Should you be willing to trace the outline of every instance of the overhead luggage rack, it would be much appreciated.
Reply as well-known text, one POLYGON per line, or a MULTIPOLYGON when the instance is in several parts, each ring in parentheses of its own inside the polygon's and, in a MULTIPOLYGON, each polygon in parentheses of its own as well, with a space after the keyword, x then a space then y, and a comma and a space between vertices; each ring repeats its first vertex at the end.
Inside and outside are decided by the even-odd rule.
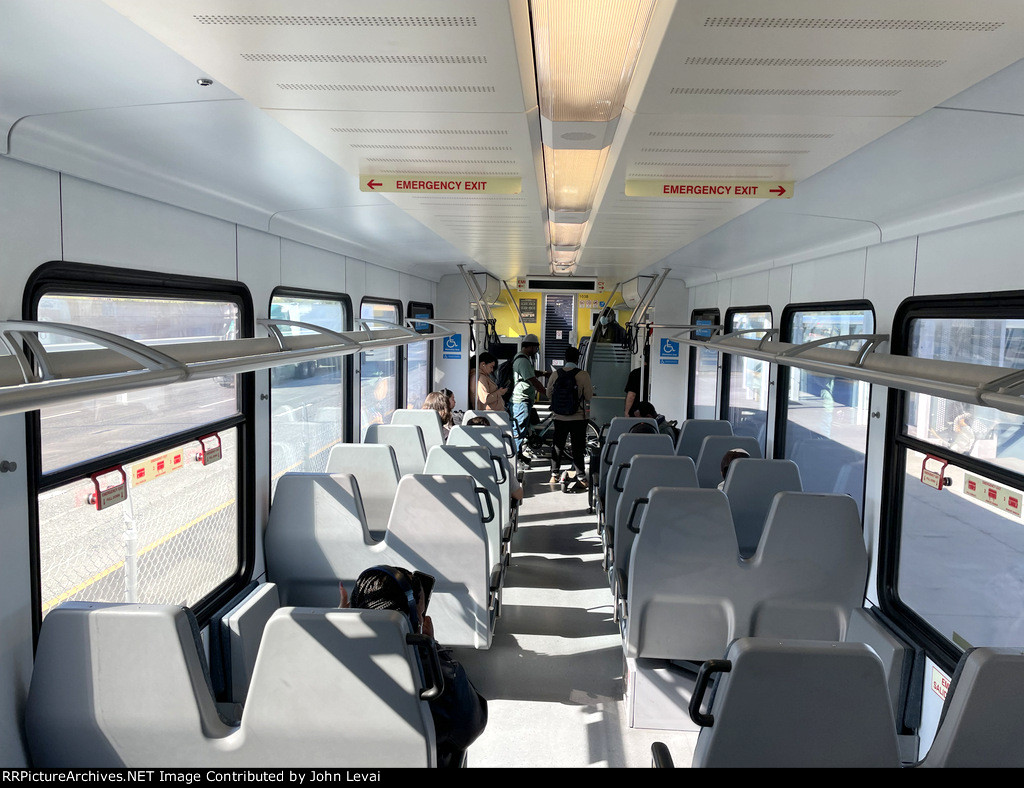
POLYGON ((720 334, 720 327, 691 325, 673 337, 682 344, 732 354, 825 375, 837 375, 850 379, 997 409, 1024 416, 1024 370, 923 358, 877 352, 890 338, 885 334, 853 334, 830 337, 800 344, 783 343, 777 340, 778 329, 752 329, 720 334), (842 342, 862 342, 860 349, 850 350, 827 347, 842 342), (697 331, 710 332, 710 338, 700 339, 692 336, 697 331), (764 333, 758 340, 744 338, 749 333, 764 333))
POLYGON ((261 319, 256 322, 268 330, 269 337, 217 341, 163 343, 159 349, 109 332, 64 323, 18 320, 0 321, 0 339, 10 355, 0 358, 0 415, 10 415, 70 401, 191 380, 205 379, 391 347, 444 338, 453 332, 444 328, 425 336, 408 327, 379 320, 359 320, 366 330, 340 333, 309 323, 277 319, 261 319), (97 349, 48 350, 38 336, 44 332, 101 346, 97 349), (311 333, 286 335, 283 329, 291 327, 311 333), (378 330, 369 330, 370 323, 384 326, 378 330))

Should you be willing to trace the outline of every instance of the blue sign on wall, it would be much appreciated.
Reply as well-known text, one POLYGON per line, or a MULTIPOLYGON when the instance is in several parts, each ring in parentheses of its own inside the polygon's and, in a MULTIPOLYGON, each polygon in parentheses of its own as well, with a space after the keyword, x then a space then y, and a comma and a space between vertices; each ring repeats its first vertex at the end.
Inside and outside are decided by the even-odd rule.
POLYGON ((462 351, 462 338, 461 334, 454 334, 443 339, 443 359, 460 359, 462 351))
POLYGON ((680 346, 678 341, 666 338, 660 339, 660 364, 673 364, 677 365, 679 361, 680 346))

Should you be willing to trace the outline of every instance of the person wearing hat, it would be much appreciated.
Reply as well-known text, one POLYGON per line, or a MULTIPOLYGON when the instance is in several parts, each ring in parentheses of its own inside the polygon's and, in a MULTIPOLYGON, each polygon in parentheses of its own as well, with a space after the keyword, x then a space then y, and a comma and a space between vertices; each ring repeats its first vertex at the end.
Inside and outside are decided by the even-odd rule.
POLYGON ((513 391, 510 403, 513 433, 517 455, 522 459, 522 447, 530 427, 532 407, 538 392, 545 393, 546 389, 534 367, 533 358, 539 350, 540 344, 536 334, 527 334, 522 340, 520 353, 514 358, 512 367, 513 391))
POLYGON ((613 343, 621 345, 627 343, 627 332, 617 321, 614 309, 606 307, 599 316, 598 324, 595 328, 592 337, 592 341, 596 343, 613 343))

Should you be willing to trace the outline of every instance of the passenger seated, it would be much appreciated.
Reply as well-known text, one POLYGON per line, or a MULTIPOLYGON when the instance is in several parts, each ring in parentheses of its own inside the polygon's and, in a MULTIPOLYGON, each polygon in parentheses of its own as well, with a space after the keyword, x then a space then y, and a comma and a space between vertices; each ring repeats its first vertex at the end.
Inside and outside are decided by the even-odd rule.
MULTIPOLYGON (((519 501, 523 499, 524 495, 522 483, 519 480, 517 474, 511 474, 511 487, 510 494, 512 499, 519 501)), ((477 416, 468 420, 464 426, 479 426, 486 427, 493 426, 491 422, 485 417, 481 416, 477 416)))
POLYGON ((465 411, 457 410, 456 397, 452 390, 448 389, 443 389, 443 390, 447 397, 453 425, 461 425, 465 411))
POLYGON ((729 468, 734 461, 741 458, 749 458, 749 454, 745 449, 735 448, 726 452, 722 459, 721 468, 722 476, 723 480, 716 486, 720 490, 724 490, 724 486, 728 473, 729 468))
POLYGON ((647 401, 641 401, 634 406, 630 416, 640 418, 654 418, 658 425, 658 431, 662 434, 668 435, 674 441, 678 438, 677 430, 665 419, 664 415, 659 414, 651 402, 647 401))
POLYGON ((629 434, 659 434, 659 430, 650 424, 645 422, 634 424, 628 431, 629 434))
MULTIPOLYGON (((439 767, 457 767, 463 764, 466 749, 479 737, 487 724, 487 701, 475 689, 461 664, 454 658, 450 649, 437 646, 444 686, 442 693, 436 698, 429 701, 434 724, 439 767)), ((433 638, 432 622, 426 613, 434 578, 427 574, 393 566, 370 567, 361 573, 355 582, 351 598, 347 595, 344 585, 340 584, 340 607, 373 610, 394 610, 407 615, 414 633, 433 638)))
POLYGON ((423 404, 422 409, 428 409, 435 410, 438 414, 441 422, 443 439, 446 443, 451 429, 455 424, 454 422, 451 403, 453 402, 454 396, 449 397, 446 391, 436 391, 428 394, 423 404))

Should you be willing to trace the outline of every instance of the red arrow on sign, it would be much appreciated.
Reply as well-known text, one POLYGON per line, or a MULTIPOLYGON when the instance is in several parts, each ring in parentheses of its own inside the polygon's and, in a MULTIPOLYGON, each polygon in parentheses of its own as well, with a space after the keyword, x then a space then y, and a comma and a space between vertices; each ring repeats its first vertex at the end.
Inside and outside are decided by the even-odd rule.
POLYGON ((787 191, 783 187, 779 186, 779 187, 771 189, 770 193, 777 194, 781 197, 787 191))
POLYGON ((384 185, 380 182, 375 182, 371 177, 371 179, 367 184, 372 191, 375 187, 384 185))

